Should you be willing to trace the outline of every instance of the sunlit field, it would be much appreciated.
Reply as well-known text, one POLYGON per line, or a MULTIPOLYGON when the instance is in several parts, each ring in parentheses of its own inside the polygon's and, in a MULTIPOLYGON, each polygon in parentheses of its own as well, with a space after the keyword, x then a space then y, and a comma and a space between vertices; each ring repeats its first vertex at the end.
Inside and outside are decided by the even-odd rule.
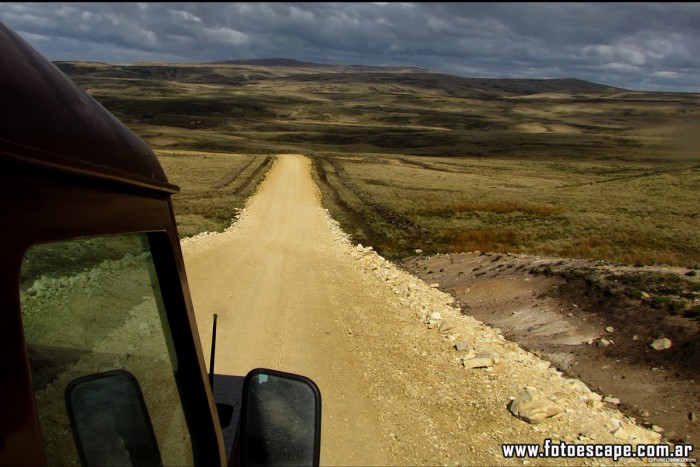
POLYGON ((267 156, 225 154, 185 151, 157 151, 157 156, 167 175, 170 182, 180 186, 181 192, 173 196, 173 205, 178 225, 178 230, 181 237, 191 236, 204 231, 221 231, 230 225, 239 210, 243 208, 246 200, 253 192, 271 165, 273 157, 267 156))
POLYGON ((326 203, 361 242, 369 242, 390 257, 407 256, 419 248, 427 253, 469 251, 516 252, 601 259, 630 263, 689 265, 700 262, 700 171, 698 165, 686 162, 644 163, 593 161, 536 161, 519 159, 387 157, 343 157, 318 159, 315 165, 326 203))
POLYGON ((461 78, 408 68, 258 66, 254 64, 171 65, 111 65, 91 63, 58 63, 60 68, 144 139, 155 150, 171 182, 183 188, 173 199, 181 236, 226 228, 265 174, 275 153, 304 153, 313 159, 313 174, 323 194, 322 201, 356 241, 372 245, 385 256, 396 258, 423 252, 505 251, 592 258, 629 263, 687 265, 700 263, 700 94, 629 91, 577 80, 498 80, 461 78))

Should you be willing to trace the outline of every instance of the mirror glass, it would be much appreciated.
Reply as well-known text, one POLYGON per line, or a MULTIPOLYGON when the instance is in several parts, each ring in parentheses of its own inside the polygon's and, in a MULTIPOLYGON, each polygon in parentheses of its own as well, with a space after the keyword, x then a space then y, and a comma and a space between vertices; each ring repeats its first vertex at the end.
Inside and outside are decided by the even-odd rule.
POLYGON ((257 369, 250 372, 244 381, 242 411, 241 444, 242 464, 247 465, 318 465, 320 453, 320 434, 321 404, 320 393, 317 386, 309 379, 302 376, 271 370, 257 369))
POLYGON ((159 449, 139 384, 132 374, 124 370, 116 370, 107 372, 85 376, 72 381, 66 389, 66 403, 73 434, 81 461, 84 466, 121 466, 162 465, 159 449))

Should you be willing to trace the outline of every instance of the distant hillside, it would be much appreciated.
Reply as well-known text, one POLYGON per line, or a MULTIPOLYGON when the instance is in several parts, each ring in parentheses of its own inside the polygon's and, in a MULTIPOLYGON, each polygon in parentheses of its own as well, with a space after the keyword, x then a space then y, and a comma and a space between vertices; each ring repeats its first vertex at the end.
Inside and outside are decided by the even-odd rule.
POLYGON ((429 72, 429 70, 424 68, 407 66, 378 66, 356 65, 333 65, 299 61, 291 59, 279 58, 274 59, 261 59, 231 60, 205 63, 204 65, 243 65, 248 66, 271 67, 306 68, 326 69, 338 71, 402 71, 429 72))
POLYGON ((208 62, 203 65, 245 65, 271 67, 290 67, 309 68, 332 67, 332 65, 321 64, 308 62, 299 61, 291 59, 279 58, 274 58, 270 59, 254 59, 234 60, 230 60, 214 62, 208 62))
POLYGON ((391 82, 421 87, 446 88, 453 94, 471 94, 483 92, 499 95, 524 95, 541 93, 564 92, 573 93, 584 92, 603 92, 621 89, 605 85, 572 78, 558 79, 511 79, 489 78, 469 78, 433 72, 427 69, 414 67, 347 65, 334 65, 306 62, 282 58, 267 59, 230 60, 217 62, 211 62, 203 65, 229 65, 267 67, 277 67, 326 70, 321 73, 290 76, 288 80, 299 80, 308 82, 345 83, 362 83, 373 84, 391 82), (402 73, 399 77, 396 72, 402 73))
MULTIPOLYGON (((699 116, 700 94, 629 91, 576 79, 507 79, 467 78, 413 68, 326 65, 283 59, 230 61, 210 64, 154 63, 115 65, 93 62, 55 62, 61 70, 155 147, 253 153, 301 152, 308 154, 344 153, 433 155, 438 156, 596 157, 635 158, 670 152, 666 140, 676 145, 692 139, 677 138, 685 130, 678 125, 691 125, 699 116)), ((682 150, 692 155, 695 143, 682 150)))
POLYGON ((333 86, 342 85, 398 86, 437 91, 446 95, 458 97, 493 98, 548 93, 600 93, 622 90, 617 88, 576 79, 520 79, 468 78, 438 73, 411 67, 378 67, 351 65, 326 65, 286 59, 260 59, 256 60, 235 60, 202 64, 158 64, 112 65, 95 62, 54 62, 65 74, 78 76, 89 73, 92 77, 153 80, 175 80, 190 83, 224 85, 238 85, 258 80, 275 79, 291 82, 333 86))
POLYGON ((372 73, 362 72, 330 73, 309 74, 284 78, 290 80, 331 84, 367 84, 371 85, 386 84, 402 85, 435 90, 441 90, 450 96, 489 97, 494 98, 506 96, 520 96, 545 93, 599 93, 615 91, 621 91, 621 89, 577 79, 523 79, 467 78, 431 72, 416 72, 393 73, 385 71, 372 73))

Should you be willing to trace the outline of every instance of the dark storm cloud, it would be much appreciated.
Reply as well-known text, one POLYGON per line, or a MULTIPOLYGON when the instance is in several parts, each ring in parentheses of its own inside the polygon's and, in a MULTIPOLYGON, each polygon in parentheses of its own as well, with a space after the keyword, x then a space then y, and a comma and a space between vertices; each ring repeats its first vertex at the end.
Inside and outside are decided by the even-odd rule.
POLYGON ((700 3, 400 3, 0 3, 0 19, 19 33, 52 60, 93 60, 109 62, 129 62, 149 60, 192 62, 254 58, 286 58, 332 64, 411 65, 463 76, 546 78, 573 77, 633 89, 655 89, 700 92, 700 65, 696 57, 700 47, 700 3))

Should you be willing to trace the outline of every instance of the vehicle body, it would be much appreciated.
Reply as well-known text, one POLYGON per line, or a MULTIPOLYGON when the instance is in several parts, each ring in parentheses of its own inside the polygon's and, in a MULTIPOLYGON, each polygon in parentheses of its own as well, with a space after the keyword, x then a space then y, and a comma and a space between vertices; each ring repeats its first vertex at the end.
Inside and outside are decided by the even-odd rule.
MULTIPOLYGON (((151 148, 15 33, 0 23, 0 211, 3 223, 0 250, 0 465, 57 465, 79 461, 89 465, 89 443, 98 443, 98 450, 113 442, 117 448, 103 451, 116 463, 134 453, 119 426, 137 419, 128 409, 145 415, 142 426, 153 435, 157 456, 146 463, 209 465, 245 464, 246 422, 232 432, 223 429, 208 376, 187 281, 171 199, 179 188, 169 183, 151 148), (83 395, 111 385, 119 395, 133 391, 132 399, 117 400, 113 394, 102 403, 92 402, 83 395)), ((300 383, 312 392, 314 463, 318 463, 320 395, 311 380, 293 375, 256 370, 246 379, 242 404, 244 416, 251 385, 275 381, 300 383)), ((234 402, 218 403, 219 410, 234 402)))

